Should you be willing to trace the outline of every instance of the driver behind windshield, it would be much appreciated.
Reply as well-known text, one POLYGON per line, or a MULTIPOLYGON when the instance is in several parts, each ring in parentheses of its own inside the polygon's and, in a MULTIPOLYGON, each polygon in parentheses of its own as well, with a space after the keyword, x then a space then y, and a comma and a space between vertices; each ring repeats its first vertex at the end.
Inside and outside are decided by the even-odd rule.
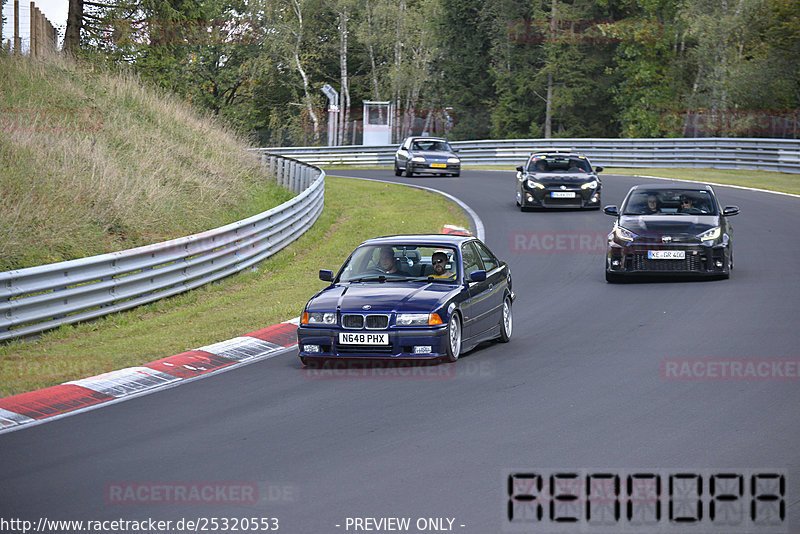
POLYGON ((386 274, 401 274, 397 267, 392 247, 388 246, 383 246, 380 250, 379 269, 386 274))

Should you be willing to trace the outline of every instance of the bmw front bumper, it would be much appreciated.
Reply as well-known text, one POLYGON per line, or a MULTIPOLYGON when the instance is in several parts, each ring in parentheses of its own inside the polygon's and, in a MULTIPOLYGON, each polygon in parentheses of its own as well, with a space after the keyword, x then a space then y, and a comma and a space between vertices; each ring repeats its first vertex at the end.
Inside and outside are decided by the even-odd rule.
POLYGON ((447 324, 431 328, 412 328, 377 330, 350 330, 346 329, 302 326, 297 329, 299 355, 302 358, 328 359, 337 358, 389 359, 433 360, 447 356, 447 324), (339 333, 387 333, 389 343, 386 345, 363 345, 341 344, 339 340, 339 333))

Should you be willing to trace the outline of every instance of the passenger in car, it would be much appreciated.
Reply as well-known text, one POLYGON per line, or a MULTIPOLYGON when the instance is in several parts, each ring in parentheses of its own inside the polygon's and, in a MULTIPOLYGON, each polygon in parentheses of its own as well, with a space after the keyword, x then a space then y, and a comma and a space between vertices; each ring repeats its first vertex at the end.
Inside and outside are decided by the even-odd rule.
POLYGON ((447 254, 441 251, 435 251, 431 258, 434 272, 431 276, 434 278, 445 279, 453 279, 456 275, 448 269, 447 266, 448 259, 447 254))

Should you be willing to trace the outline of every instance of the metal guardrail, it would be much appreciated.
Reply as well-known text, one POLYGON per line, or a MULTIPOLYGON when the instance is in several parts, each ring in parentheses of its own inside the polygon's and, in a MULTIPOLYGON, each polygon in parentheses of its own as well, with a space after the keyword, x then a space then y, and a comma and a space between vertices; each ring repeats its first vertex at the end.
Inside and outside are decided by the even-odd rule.
POLYGON ((249 268, 287 246, 312 226, 322 211, 324 204, 325 172, 319 168, 291 159, 263 153, 262 161, 282 185, 300 194, 281 205, 249 218, 218 228, 190 236, 151 245, 84 258, 0 273, 0 341, 37 333, 62 325, 92 319, 154 301, 189 290, 249 268))
MULTIPOLYGON (((785 139, 733 138, 669 138, 665 139, 532 139, 465 141, 450 143, 458 149, 464 165, 521 165, 531 152, 556 149, 573 150, 586 154, 594 164, 612 167, 676 167, 762 170, 792 173, 800 173, 800 140, 785 139)), ((288 156, 317 165, 392 166, 397 145, 383 146, 300 147, 255 149, 288 156)))

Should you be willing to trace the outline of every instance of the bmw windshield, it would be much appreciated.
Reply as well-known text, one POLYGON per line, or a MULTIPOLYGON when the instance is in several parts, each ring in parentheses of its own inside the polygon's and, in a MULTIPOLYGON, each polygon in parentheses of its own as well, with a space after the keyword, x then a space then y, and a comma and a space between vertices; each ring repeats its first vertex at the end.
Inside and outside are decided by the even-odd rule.
POLYGON ((420 246, 412 244, 393 245, 371 245, 359 247, 344 265, 338 280, 342 282, 424 281, 455 282, 458 276, 458 269, 455 249, 451 247, 429 246, 420 246))

